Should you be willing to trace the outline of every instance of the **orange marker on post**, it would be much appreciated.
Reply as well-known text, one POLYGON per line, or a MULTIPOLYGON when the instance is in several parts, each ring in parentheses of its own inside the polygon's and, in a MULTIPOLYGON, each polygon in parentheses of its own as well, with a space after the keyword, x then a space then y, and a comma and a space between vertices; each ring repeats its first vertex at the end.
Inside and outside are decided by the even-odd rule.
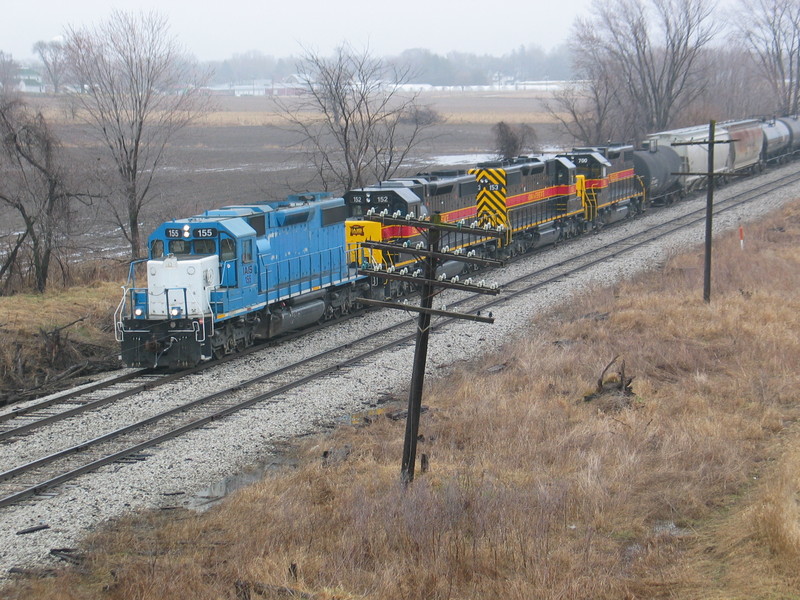
POLYGON ((740 246, 743 251, 744 248, 744 235, 743 226, 739 225, 739 232, 740 246))

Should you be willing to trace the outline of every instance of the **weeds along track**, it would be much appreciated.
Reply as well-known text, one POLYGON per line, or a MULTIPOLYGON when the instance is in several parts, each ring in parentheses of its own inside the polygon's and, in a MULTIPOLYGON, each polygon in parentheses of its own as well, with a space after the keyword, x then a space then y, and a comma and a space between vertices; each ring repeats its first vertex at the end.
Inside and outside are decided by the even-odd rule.
MULTIPOLYGON (((92 396, 104 386, 98 385, 0 415, 0 421, 6 425, 0 432, 0 442, 13 449, 28 449, 12 453, 20 461, 0 465, 0 507, 13 505, 47 495, 47 490, 105 465, 146 460, 147 449, 255 405, 264 406, 280 400, 280 396, 316 380, 347 371, 380 353, 411 344, 417 333, 403 320, 282 367, 239 382, 235 385, 186 402, 173 398, 178 403, 145 418, 132 418, 121 427, 118 420, 110 430, 97 434, 103 427, 103 414, 114 409, 114 401, 137 396, 198 371, 194 370, 159 377, 148 371, 132 373, 105 383, 105 395, 99 399, 92 396), (89 428, 96 437, 71 441, 56 451, 52 426, 59 421, 78 418, 81 414, 92 423, 89 428), (62 406, 60 413, 46 413, 62 406), (37 446, 36 456, 30 446, 37 446)), ((705 220, 705 206, 696 209, 697 201, 675 204, 670 210, 672 218, 587 252, 583 246, 575 245, 570 257, 541 269, 535 269, 502 284, 503 294, 488 301, 480 296, 450 294, 446 299, 448 308, 468 313, 487 311, 510 300, 636 250, 686 228, 694 227, 705 220)), ((715 216, 755 201, 767 194, 800 182, 800 173, 792 172, 775 181, 760 183, 756 188, 731 195, 715 204, 715 216)), ((440 329, 456 319, 440 318, 431 327, 440 329)), ((202 365, 201 369, 224 368, 222 361, 202 365)))

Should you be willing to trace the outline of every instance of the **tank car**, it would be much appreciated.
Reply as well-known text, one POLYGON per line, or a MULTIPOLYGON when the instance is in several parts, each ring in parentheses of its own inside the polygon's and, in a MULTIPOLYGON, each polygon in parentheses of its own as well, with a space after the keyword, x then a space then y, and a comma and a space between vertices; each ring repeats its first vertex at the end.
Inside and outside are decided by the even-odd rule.
POLYGON ((344 232, 345 202, 328 194, 293 195, 284 201, 221 208, 193 217, 166 222, 159 226, 149 238, 149 260, 132 264, 129 280, 115 315, 115 333, 121 345, 122 362, 127 366, 181 368, 249 346, 255 339, 272 337, 347 311, 365 283, 347 263, 344 232), (145 287, 136 286, 136 275, 143 267, 147 280, 145 287))
POLYGON ((671 147, 658 144, 657 140, 652 140, 643 144, 643 149, 634 151, 633 159, 634 163, 634 171, 641 181, 644 188, 647 201, 656 205, 670 203, 682 195, 679 173, 681 168, 681 158, 671 147))
POLYGON ((790 150, 792 154, 797 154, 800 150, 800 117, 796 116, 787 116, 777 119, 788 128, 790 132, 790 150))
POLYGON ((791 155, 791 145, 792 133, 789 127, 783 120, 772 118, 762 122, 761 126, 763 137, 762 155, 766 164, 779 164, 788 159, 791 155))

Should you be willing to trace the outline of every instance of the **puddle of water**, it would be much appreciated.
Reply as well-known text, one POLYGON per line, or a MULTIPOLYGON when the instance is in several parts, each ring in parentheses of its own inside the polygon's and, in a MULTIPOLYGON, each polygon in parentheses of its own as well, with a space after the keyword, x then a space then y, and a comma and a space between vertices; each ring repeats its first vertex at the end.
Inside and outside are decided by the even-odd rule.
POLYGON ((228 495, 236 491, 261 480, 268 473, 283 468, 296 466, 296 461, 292 458, 275 455, 263 463, 256 465, 238 473, 229 476, 217 482, 213 483, 188 499, 184 508, 199 511, 203 511, 219 503, 228 495))

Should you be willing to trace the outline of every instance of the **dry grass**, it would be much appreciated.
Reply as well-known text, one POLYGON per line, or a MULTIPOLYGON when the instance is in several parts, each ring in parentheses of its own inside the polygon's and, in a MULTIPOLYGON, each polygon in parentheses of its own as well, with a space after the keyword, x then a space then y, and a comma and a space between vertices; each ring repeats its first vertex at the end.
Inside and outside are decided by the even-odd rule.
POLYGON ((658 271, 612 289, 592 290, 556 313, 539 318, 524 340, 427 388, 419 452, 428 455, 432 467, 405 490, 398 482, 404 423, 381 419, 367 427, 343 427, 298 449, 299 467, 275 473, 202 515, 177 510, 140 514, 109 527, 87 542, 88 563, 48 579, 22 581, 5 591, 8 598, 142 598, 236 598, 250 584, 251 597, 286 597, 285 586, 314 598, 503 598, 507 599, 634 598, 800 598, 796 565, 800 555, 800 446, 797 357, 800 353, 800 255, 800 204, 764 224, 748 227, 747 249, 741 252, 735 234, 717 241, 712 304, 702 303, 702 253, 676 256, 658 271), (623 403, 584 400, 605 365, 617 354, 623 359, 636 396, 623 403), (339 461, 321 461, 323 450, 346 448, 339 461))
POLYGON ((87 374, 117 366, 117 351, 113 335, 113 313, 122 296, 121 282, 97 282, 89 285, 78 286, 42 294, 18 294, 11 296, 0 296, 0 331, 4 339, 0 347, 0 404, 7 398, 11 401, 24 397, 23 390, 30 390, 47 384, 43 391, 53 391, 63 384, 60 377, 68 372, 74 375, 87 374))

